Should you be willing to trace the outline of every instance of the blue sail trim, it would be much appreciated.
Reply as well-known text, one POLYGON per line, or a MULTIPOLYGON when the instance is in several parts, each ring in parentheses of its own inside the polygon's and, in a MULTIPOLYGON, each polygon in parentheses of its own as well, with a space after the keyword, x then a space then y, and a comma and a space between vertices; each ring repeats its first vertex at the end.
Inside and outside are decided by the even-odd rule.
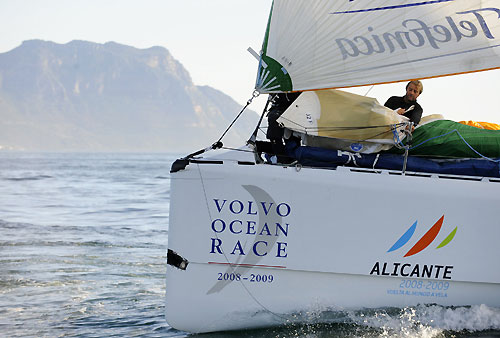
POLYGON ((382 7, 365 9, 349 11, 333 12, 329 14, 349 14, 356 13, 369 12, 385 10, 399 9, 402 8, 419 6, 433 4, 447 2, 456 1, 454 0, 436 0, 432 1, 426 1, 418 3, 407 4, 382 7))
MULTIPOLYGON (((489 49, 499 48, 500 44, 490 46, 460 51, 444 54, 429 57, 425 57, 417 59, 413 59, 404 61, 391 63, 377 66, 361 68, 354 70, 346 71, 335 73, 338 76, 357 73, 362 73, 373 70, 378 69, 382 69, 400 65, 406 65, 414 64, 418 62, 423 62, 435 59, 438 59, 458 55, 462 55, 476 52, 489 49)), ((453 73, 454 74, 444 74, 441 76, 457 75, 453 73)))

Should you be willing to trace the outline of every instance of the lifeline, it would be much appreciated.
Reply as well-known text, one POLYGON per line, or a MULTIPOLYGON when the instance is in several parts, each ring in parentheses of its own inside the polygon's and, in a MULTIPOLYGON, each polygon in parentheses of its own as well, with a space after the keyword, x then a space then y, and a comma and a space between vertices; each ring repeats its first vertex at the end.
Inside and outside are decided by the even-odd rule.
POLYGON ((443 279, 452 279, 451 275, 453 266, 417 264, 413 265, 408 263, 403 264, 399 263, 392 263, 383 262, 385 263, 376 262, 371 270, 370 275, 387 276, 407 277, 416 278, 443 279))

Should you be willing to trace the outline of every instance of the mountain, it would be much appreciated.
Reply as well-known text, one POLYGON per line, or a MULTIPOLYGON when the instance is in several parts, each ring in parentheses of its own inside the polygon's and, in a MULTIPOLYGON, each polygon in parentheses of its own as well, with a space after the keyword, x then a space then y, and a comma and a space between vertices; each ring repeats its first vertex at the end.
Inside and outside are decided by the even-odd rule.
MULTIPOLYGON (((217 140, 241 109, 241 105, 225 94, 211 87, 194 85, 187 70, 163 47, 140 49, 111 42, 103 44, 81 41, 73 41, 63 45, 39 40, 31 40, 8 52, 0 54, 0 149, 39 151, 156 151, 191 152, 210 145, 217 140)), ((253 110, 243 113, 244 120, 238 121, 223 140, 225 145, 238 145, 247 140, 259 118, 253 110)))

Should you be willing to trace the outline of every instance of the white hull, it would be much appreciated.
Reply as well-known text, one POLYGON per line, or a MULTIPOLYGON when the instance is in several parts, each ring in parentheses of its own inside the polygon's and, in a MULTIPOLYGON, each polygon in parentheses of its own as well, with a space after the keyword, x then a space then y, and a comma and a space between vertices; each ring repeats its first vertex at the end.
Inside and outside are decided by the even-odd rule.
MULTIPOLYGON (((166 314, 168 323, 177 329, 193 332, 204 332, 270 326, 297 320, 296 315, 311 311, 395 307, 430 303, 451 306, 483 304, 500 308, 500 223, 497 210, 500 205, 500 180, 475 180, 424 175, 415 176, 386 171, 354 171, 348 168, 334 170, 241 164, 224 158, 223 164, 191 163, 184 169, 172 174, 171 204, 168 247, 190 262, 185 271, 168 265, 166 288, 166 314), (414 234, 405 238, 398 249, 387 252, 416 223, 414 234), (420 250, 410 255, 415 246, 420 250)), ((245 161, 253 160, 253 155, 249 154, 245 161)))

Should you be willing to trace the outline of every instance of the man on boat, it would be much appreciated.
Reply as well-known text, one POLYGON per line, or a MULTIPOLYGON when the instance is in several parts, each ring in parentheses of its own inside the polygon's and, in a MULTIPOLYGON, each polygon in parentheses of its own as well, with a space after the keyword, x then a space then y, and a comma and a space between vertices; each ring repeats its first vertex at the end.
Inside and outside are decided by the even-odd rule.
POLYGON ((414 80, 409 82, 406 86, 406 95, 401 97, 397 96, 393 96, 388 99, 384 105, 385 106, 396 111, 400 115, 408 117, 411 120, 409 121, 414 123, 414 126, 417 126, 421 119, 423 111, 422 107, 416 102, 417 98, 421 94, 423 90, 423 86, 420 80, 414 80))
POLYGON ((278 163, 290 163, 292 160, 285 155, 284 134, 284 129, 278 124, 277 120, 294 101, 299 96, 301 92, 296 92, 294 93, 286 93, 276 94, 273 99, 273 103, 268 113, 268 128, 265 136, 270 140, 272 148, 271 153, 276 155, 278 163))

